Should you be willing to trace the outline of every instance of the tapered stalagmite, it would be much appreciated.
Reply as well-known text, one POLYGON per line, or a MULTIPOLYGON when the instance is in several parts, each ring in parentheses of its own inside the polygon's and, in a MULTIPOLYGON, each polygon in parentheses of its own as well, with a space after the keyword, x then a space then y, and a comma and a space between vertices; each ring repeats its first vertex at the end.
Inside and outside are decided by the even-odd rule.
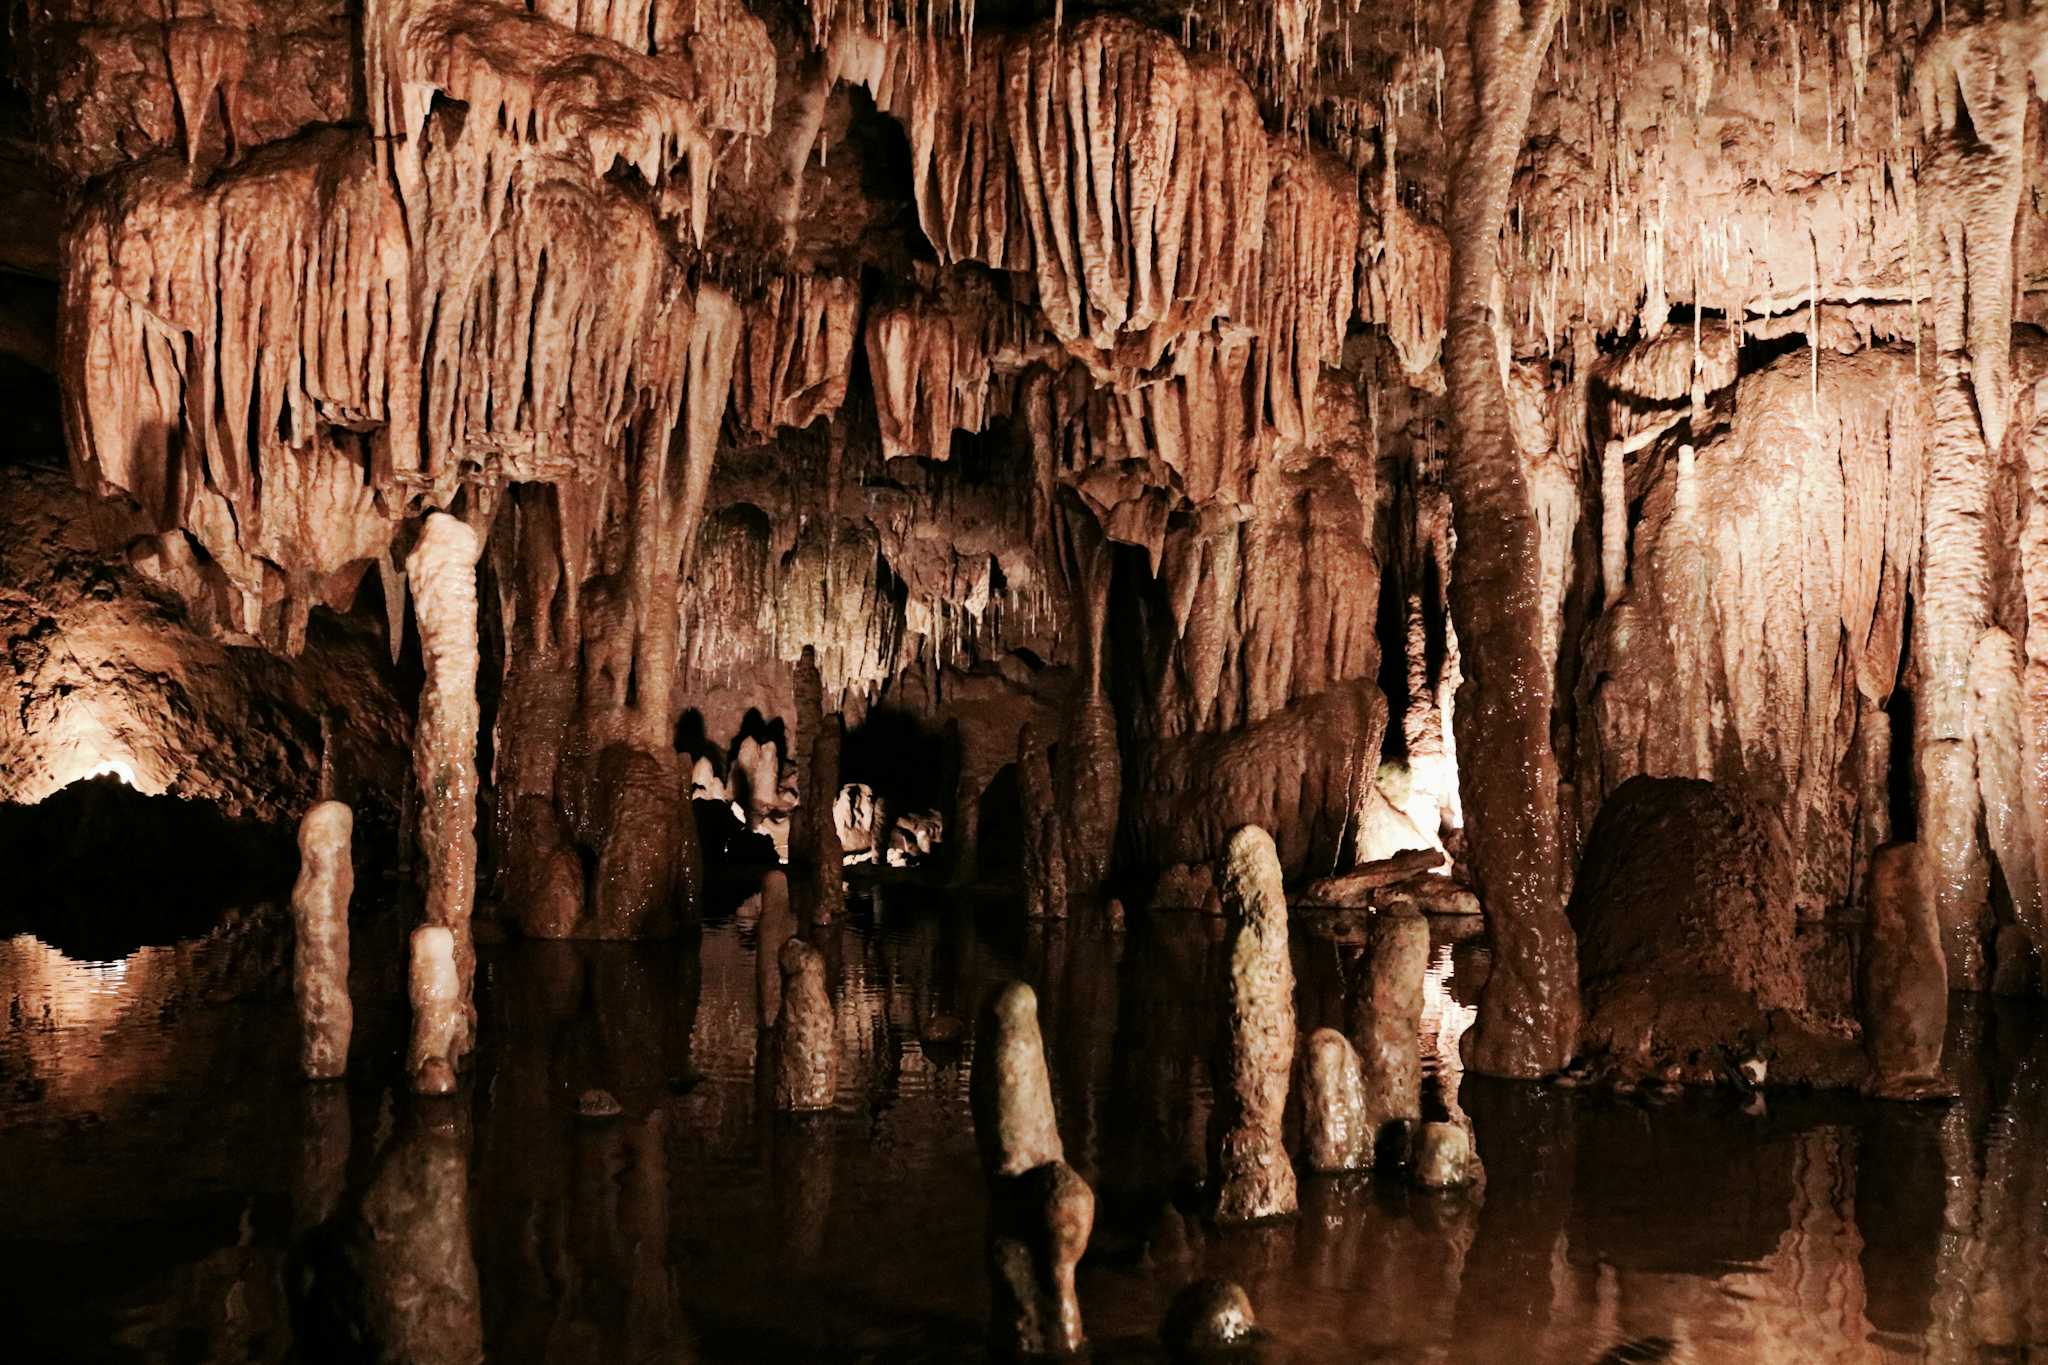
POLYGON ((414 759, 421 799, 417 829, 428 867, 425 921, 448 931, 456 976, 454 1033, 435 1054, 459 1068, 473 1044, 475 1017, 472 990, 475 958, 470 926, 476 891, 477 734, 480 722, 476 685, 478 659, 476 566, 480 547, 475 533, 457 518, 436 512, 428 515, 405 565, 420 632, 425 678, 420 700, 414 759))
POLYGON ((1212 1171, 1219 1223, 1245 1222, 1291 1214, 1296 1210, 1296 1178, 1282 1139, 1282 1123, 1295 1051, 1294 979, 1288 948, 1288 918, 1277 851, 1268 833, 1249 825, 1234 834, 1220 862, 1218 880, 1224 909, 1236 928, 1231 952, 1225 1063, 1218 1078, 1212 1171))
POLYGON ((793 937, 782 944, 778 954, 781 973, 781 1003, 775 1031, 775 1069, 774 1100, 777 1110, 796 1112, 830 1109, 834 1097, 838 1073, 838 1043, 831 1000, 826 986, 824 957, 814 946, 793 937))
POLYGON ((998 1350, 1022 1356, 1062 1356, 1076 1353, 1084 1344, 1074 1272, 1092 1231, 1095 1198, 1087 1183, 1064 1162, 1038 1020, 1036 993, 1025 983, 1012 981, 997 989, 985 1003, 977 1027, 971 1097, 977 1142, 991 1193, 987 1251, 992 1288, 991 1329, 998 1350))
POLYGON ((346 1073, 354 1014, 348 988, 350 954, 348 912, 353 886, 351 847, 353 812, 344 802, 324 801, 307 812, 299 829, 300 870, 290 898, 294 924, 294 987, 301 1029, 300 1057, 303 1073, 311 1079, 332 1079, 346 1073))
POLYGON ((1063 1157, 1039 1024, 1036 992, 1027 984, 1013 980, 994 992, 984 1006, 977 1028, 975 1063, 970 1084, 976 1136, 984 1169, 991 1176, 1012 1176, 1063 1157))
POLYGON ((1023 824, 1022 843, 1022 877, 1026 914, 1031 918, 1058 919, 1067 917, 1068 893, 1064 824, 1055 799, 1054 775, 1047 751, 1034 726, 1026 725, 1020 735, 1017 766, 1019 802, 1023 824))
POLYGON ((1578 1031, 1575 943, 1564 913, 1556 761, 1551 745, 1552 678, 1544 664, 1540 540, 1535 506, 1511 427, 1501 362, 1499 238, 1539 72, 1562 6, 1561 0, 1475 0, 1461 41, 1452 43, 1443 93, 1452 147, 1447 208, 1451 277, 1446 342, 1449 396, 1457 444, 1449 475, 1458 537, 1450 592, 1466 679, 1458 697, 1458 747, 1472 868, 1493 940, 1493 966, 1475 1024, 1466 1037, 1471 1066, 1481 1072, 1534 1078, 1568 1062, 1578 1031))
POLYGON ((1322 1028, 1307 1036, 1302 1067, 1302 1151, 1310 1169, 1321 1173, 1362 1169, 1372 1164, 1374 1152, 1373 1129, 1368 1122, 1366 1091, 1359 1057, 1348 1039, 1336 1029, 1322 1028))
POLYGON ((1949 985, 1942 953, 1941 926, 1927 892, 1923 850, 1917 843, 1892 844, 1876 851, 1867 885, 1868 900, 1859 989, 1860 1012, 1875 1094, 1906 1099, 1942 1092, 1941 1061, 1947 1022, 1949 985))
POLYGON ((1354 998, 1350 1024, 1362 1066, 1368 1144, 1377 1144, 1405 1136, 1405 1128, 1422 1118, 1420 1043, 1424 981, 1428 966, 1429 938, 1428 923, 1419 912, 1384 909, 1375 915, 1368 929, 1367 976, 1354 998), (1404 1125, 1402 1133, 1388 1134, 1388 1125, 1404 1125))
POLYGON ((445 925, 424 925, 414 931, 410 940, 409 997, 412 1013, 412 1028, 406 1068, 415 1090, 431 1094, 445 1093, 455 1086, 452 1055, 464 1028, 461 985, 453 935, 445 925))

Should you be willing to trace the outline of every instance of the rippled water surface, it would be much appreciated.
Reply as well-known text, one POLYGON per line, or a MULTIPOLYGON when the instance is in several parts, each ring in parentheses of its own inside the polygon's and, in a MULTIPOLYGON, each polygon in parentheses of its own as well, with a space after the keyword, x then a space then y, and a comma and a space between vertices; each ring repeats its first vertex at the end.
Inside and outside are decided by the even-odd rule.
MULTIPOLYGON (((987 986, 1013 974, 1037 985, 1068 1159, 1096 1188, 1099 1217, 1079 1288, 1097 1357, 1144 1359, 1171 1292, 1197 1273, 1229 1274, 1250 1290, 1273 1360, 1744 1361, 2022 1358, 2048 1335, 2048 1126, 2040 1021, 2027 1010, 1970 1011, 1951 1032, 1964 1101, 1950 1107, 1878 1106, 1840 1097, 1719 1095, 1660 1104, 1459 1079, 1454 1062, 1484 950, 1439 942, 1423 1022, 1435 1109, 1455 1102, 1473 1117, 1490 1177, 1483 1197, 1426 1196, 1364 1180, 1305 1180, 1298 1221, 1219 1236, 1195 1218, 1224 955, 1221 923, 1189 914, 1138 919, 1120 936, 1084 924, 1024 928, 1001 903, 895 895, 810 935, 829 959, 843 1053, 837 1109, 809 1121, 775 1117, 757 1080, 757 904, 705 926, 699 947, 511 944, 482 950, 482 1053, 460 1097, 421 1103, 393 1090, 405 1029, 395 914, 359 935, 354 990, 359 1012, 351 1080, 319 1087, 295 1080, 295 1030, 275 917, 251 916, 199 941, 83 964, 24 936, 0 944, 0 1357, 9 1360, 350 1360, 368 1349, 350 1307, 360 1284, 476 1278, 482 1322, 381 1324, 421 1360, 480 1334, 489 1358, 506 1361, 959 1360, 983 1353, 982 1195, 967 1101, 972 1015, 987 986), (626 1112, 609 1124, 576 1119, 578 1094, 608 1088, 626 1112)), ((1341 1023, 1357 965, 1342 947, 1303 936, 1295 944, 1303 1027, 1341 1023)))

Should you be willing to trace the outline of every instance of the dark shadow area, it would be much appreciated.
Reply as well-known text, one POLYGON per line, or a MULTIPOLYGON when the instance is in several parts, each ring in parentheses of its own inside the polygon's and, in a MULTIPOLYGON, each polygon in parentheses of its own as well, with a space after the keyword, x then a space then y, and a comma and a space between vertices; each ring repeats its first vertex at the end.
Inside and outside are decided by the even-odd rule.
POLYGON ((35 806, 0 805, 0 866, 8 869, 5 887, 0 887, 0 937, 27 931, 76 960, 120 960, 141 947, 166 945, 205 934, 230 910, 286 901, 296 872, 296 852, 290 832, 226 817, 213 805, 139 793, 111 776, 69 785, 35 806))

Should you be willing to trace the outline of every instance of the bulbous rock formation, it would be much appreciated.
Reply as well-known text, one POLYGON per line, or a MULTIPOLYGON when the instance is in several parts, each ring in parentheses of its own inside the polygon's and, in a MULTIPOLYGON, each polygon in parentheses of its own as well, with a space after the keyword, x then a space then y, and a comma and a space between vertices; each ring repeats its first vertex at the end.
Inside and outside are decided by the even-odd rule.
POLYGON ((291 895, 294 936, 293 980, 301 1030, 300 1057, 302 1071, 310 1079, 333 1079, 346 1073, 354 1012, 348 988, 349 960, 349 905, 353 888, 351 848, 353 813, 345 803, 327 800, 312 807, 301 821, 299 834, 300 870, 291 895))
POLYGON ((1211 1175, 1216 1191, 1216 1219, 1223 1223, 1249 1222, 1293 1214, 1297 1207, 1295 1171, 1283 1144, 1282 1123, 1295 1052, 1294 978, 1288 948, 1287 910, 1277 852, 1268 833, 1249 825, 1233 835, 1218 867, 1218 882, 1226 914, 1235 928, 1231 952, 1225 1057, 1218 1073, 1211 1175))
POLYGON ((984 1005, 976 1030, 975 1058, 970 1091, 977 1140, 985 1173, 991 1176, 1013 1176, 1063 1157, 1063 1146, 1058 1132, 1042 1037, 1038 1028, 1037 995, 1027 983, 1012 981, 995 991, 984 1005))
POLYGON ((1362 1118, 1369 1147, 1377 1152, 1390 1142, 1395 1152, 1404 1150, 1406 1129, 1421 1120, 1421 1036, 1424 982, 1429 959, 1429 927, 1421 913, 1384 908, 1375 914, 1367 927, 1367 976, 1352 1001, 1350 1028, 1360 1059, 1364 1100, 1362 1118), (1389 1136, 1389 1125, 1400 1125, 1400 1132, 1389 1136))
POLYGON ((1194 1280, 1175 1294, 1161 1328, 1161 1337, 1169 1355, 1173 1360, 1200 1360, 1247 1345, 1257 1334, 1257 1322, 1247 1293, 1233 1281, 1215 1278, 1194 1280))
POLYGON ((774 1033, 774 1102, 777 1109, 788 1113, 830 1109, 836 1092, 839 1059, 836 1023, 825 979, 825 961, 819 950, 800 939, 792 938, 782 944, 778 956, 782 980, 780 1009, 774 1033))

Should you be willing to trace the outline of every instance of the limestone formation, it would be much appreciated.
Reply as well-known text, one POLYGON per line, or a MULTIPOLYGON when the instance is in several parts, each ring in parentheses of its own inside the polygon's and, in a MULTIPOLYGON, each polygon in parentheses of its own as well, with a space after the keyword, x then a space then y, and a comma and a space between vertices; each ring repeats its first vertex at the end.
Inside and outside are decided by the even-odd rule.
POLYGON ((756 1015, 758 1027, 764 1034, 775 1027, 781 1012, 783 995, 782 950, 796 935, 796 921, 791 905, 787 876, 781 869, 773 869, 764 875, 760 892, 760 914, 756 924, 756 1015))
POLYGON ((300 1065, 308 1079, 333 1079, 346 1073, 354 1012, 349 991, 349 905, 353 887, 351 844, 353 813, 345 803, 325 800, 308 811, 299 827, 300 869, 291 897, 294 932, 293 980, 301 1030, 300 1065))
POLYGON ((1302 1135, 1303 1156, 1311 1171, 1336 1172, 1368 1168, 1374 1163, 1375 1129, 1369 1121, 1367 1091, 1358 1055, 1342 1032, 1323 1027, 1305 1039, 1301 1081, 1302 1135))
POLYGON ((1404 1151, 1407 1130, 1421 1119, 1422 1060, 1420 1051, 1424 982, 1429 956, 1429 925, 1420 914, 1384 908, 1373 916, 1367 927, 1366 976, 1355 991, 1351 1004, 1350 1029, 1361 1064, 1364 1102, 1361 1118, 1372 1150, 1404 1151))
MULTIPOLYGON (((473 530, 451 516, 435 512, 427 517, 405 567, 420 630, 426 677, 420 704, 414 763, 420 793, 419 842, 427 861, 426 923, 446 930, 455 973, 452 1031, 442 1040, 437 1019, 434 1036, 441 1044, 421 1054, 417 1024, 411 1072, 428 1056, 442 1057, 449 1066, 461 1067, 473 1043, 475 1012, 472 996, 475 956, 471 927, 476 892, 477 734, 480 722, 476 690, 478 661, 476 572, 479 544, 473 530)), ((415 1012, 421 1010, 415 984, 415 1012)))
POLYGON ((782 944, 778 956, 782 979, 781 1002, 774 1034, 774 1104, 779 1111, 806 1112, 830 1109, 836 1092, 839 1062, 836 1023, 825 979, 825 961, 819 950, 800 939, 792 938, 782 944))
POLYGON ((1465 1125, 1449 1122, 1424 1123, 1416 1130, 1412 1166, 1414 1182, 1423 1189, 1442 1191, 1470 1186, 1482 1178, 1482 1174, 1470 1129, 1465 1125))
POLYGON ((1927 871, 1919 844, 1907 843, 1886 846, 1875 853, 1869 881, 1858 1006, 1876 1094, 1888 1098, 1920 1098, 1947 1093, 1940 1069, 1948 1017, 1949 983, 1943 957, 1940 927, 1927 890, 1927 871))
POLYGON ((1055 1118, 1034 990, 1014 980, 997 989, 984 1004, 977 1027, 971 1093, 976 1137, 990 1190, 988 1258, 992 1287, 992 1334, 998 1350, 1021 1356, 1067 1356, 1082 1350, 1084 1342, 1074 1275, 1093 1226, 1094 1196, 1086 1182, 1067 1165, 1055 1118))
POLYGON ((1038 1017, 1037 995, 1028 984, 1014 980, 996 990, 984 1004, 976 1031, 976 1060, 970 1086, 975 1129, 984 1169, 991 1176, 1014 1176, 1063 1157, 1038 1017))
POLYGON ((1233 925, 1224 1059, 1218 1071, 1211 1174, 1219 1223, 1240 1223, 1290 1215, 1296 1211, 1296 1178, 1283 1142, 1282 1123, 1295 1052, 1294 978, 1288 950, 1287 910, 1277 852, 1268 833, 1251 825, 1234 834, 1219 864, 1217 877, 1226 914, 1233 925))
POLYGON ((1200 1360, 1245 1346, 1257 1335, 1257 1322, 1248 1296, 1240 1286, 1229 1280, 1209 1278, 1192 1281, 1175 1294, 1161 1329, 1162 1340, 1172 1360, 1200 1360))
POLYGON ((454 1088, 454 1057, 466 1025, 454 935, 447 926, 429 924, 414 930, 410 940, 409 997, 412 1019, 406 1066, 415 1090, 425 1094, 444 1094, 454 1088))
POLYGON ((1055 799, 1055 777, 1045 748, 1034 728, 1026 726, 1019 739, 1017 762, 1019 802, 1022 816, 1022 877, 1026 916, 1033 919, 1063 919, 1067 916, 1069 894, 1065 826, 1055 799))

